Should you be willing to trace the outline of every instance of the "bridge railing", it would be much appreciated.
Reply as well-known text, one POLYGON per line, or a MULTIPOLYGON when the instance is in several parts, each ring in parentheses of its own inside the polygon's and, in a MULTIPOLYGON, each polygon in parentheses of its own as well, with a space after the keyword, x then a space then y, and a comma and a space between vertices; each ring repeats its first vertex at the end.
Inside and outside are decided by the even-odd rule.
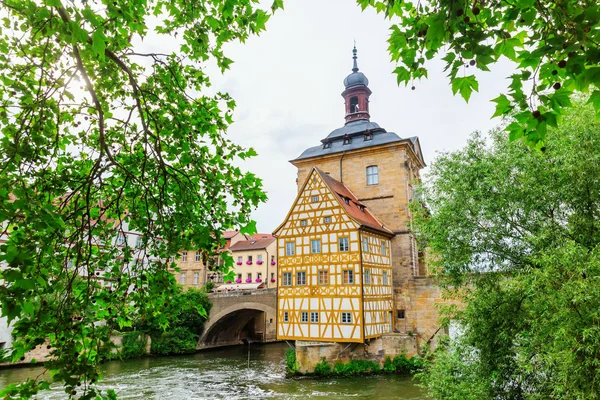
POLYGON ((268 289, 244 290, 234 290, 227 292, 215 292, 208 294, 208 297, 211 298, 232 297, 250 295, 277 295, 277 288, 270 288, 268 289))

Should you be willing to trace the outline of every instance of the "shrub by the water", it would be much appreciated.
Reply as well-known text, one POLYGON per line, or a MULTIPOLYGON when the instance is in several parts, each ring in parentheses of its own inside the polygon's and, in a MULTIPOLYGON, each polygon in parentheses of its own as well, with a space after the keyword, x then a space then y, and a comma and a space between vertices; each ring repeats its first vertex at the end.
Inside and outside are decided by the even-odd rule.
POLYGON ((157 335, 152 337, 151 351, 152 354, 161 355, 186 354, 195 353, 198 339, 198 335, 196 335, 188 329, 184 327, 176 327, 159 335, 157 335))
POLYGON ((324 359, 323 360, 315 365, 315 367, 314 374, 318 376, 328 376, 332 373, 332 368, 330 364, 324 359))
POLYGON ((387 371, 386 366, 390 371, 394 371, 398 373, 405 374, 412 373, 422 369, 423 365, 423 361, 420 357, 416 356, 408 358, 404 355, 399 355, 390 360, 389 356, 384 363, 384 370, 387 371))
POLYGON ((290 348, 286 352, 286 365, 288 373, 292 373, 293 374, 297 373, 298 369, 295 350, 290 348))
POLYGON ((349 376, 365 374, 377 373, 381 371, 379 364, 373 361, 365 360, 352 360, 347 363, 339 362, 334 365, 333 374, 340 376, 349 376))
POLYGON ((122 347, 120 353, 120 359, 128 359, 137 358, 142 356, 146 354, 146 349, 147 339, 146 335, 142 332, 128 332, 123 335, 122 340, 122 347))

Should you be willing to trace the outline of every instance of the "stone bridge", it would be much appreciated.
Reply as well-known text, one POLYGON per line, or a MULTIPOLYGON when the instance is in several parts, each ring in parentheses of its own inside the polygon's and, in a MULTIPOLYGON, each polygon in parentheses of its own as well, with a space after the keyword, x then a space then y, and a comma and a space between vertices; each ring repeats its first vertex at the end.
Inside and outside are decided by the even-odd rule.
POLYGON ((205 323, 203 332, 198 343, 198 349, 202 349, 216 347, 239 344, 246 342, 270 342, 276 340, 276 322, 277 288, 264 289, 237 291, 225 293, 209 293, 209 298, 212 303, 209 318, 205 323))

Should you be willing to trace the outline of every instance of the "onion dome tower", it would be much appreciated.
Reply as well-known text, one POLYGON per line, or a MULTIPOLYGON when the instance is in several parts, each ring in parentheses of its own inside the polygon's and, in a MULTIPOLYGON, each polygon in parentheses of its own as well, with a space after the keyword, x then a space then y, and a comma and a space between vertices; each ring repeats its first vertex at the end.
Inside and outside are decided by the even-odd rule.
POLYGON ((346 116, 345 114, 346 123, 357 120, 365 120, 369 121, 369 97, 372 92, 368 87, 369 82, 366 76, 361 71, 360 73, 357 63, 357 50, 355 46, 353 49, 353 64, 352 73, 347 76, 344 80, 345 89, 341 96, 345 98, 345 104, 346 116))

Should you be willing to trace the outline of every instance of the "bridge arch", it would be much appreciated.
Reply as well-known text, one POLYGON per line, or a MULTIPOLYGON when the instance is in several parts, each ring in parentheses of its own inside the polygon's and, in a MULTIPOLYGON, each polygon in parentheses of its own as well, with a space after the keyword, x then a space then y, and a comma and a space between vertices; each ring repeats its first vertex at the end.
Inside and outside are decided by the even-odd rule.
POLYGON ((270 341, 266 334, 267 324, 272 324, 276 315, 276 308, 268 304, 250 301, 240 302, 221 308, 217 306, 212 310, 208 320, 204 323, 204 329, 198 343, 198 348, 205 348, 236 344, 242 343, 244 339, 262 341, 270 341), (262 331, 257 331, 256 326, 262 326, 262 331), (216 311, 213 315, 212 311, 216 311))

